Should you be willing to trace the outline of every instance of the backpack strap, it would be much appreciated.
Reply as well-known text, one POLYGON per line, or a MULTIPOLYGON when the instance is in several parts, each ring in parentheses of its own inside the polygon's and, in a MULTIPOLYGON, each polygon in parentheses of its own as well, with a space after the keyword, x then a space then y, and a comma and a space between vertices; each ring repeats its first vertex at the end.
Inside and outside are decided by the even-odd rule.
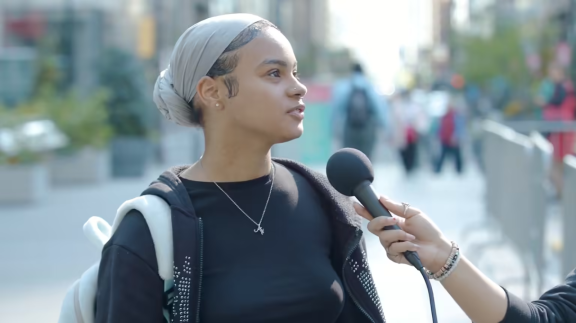
POLYGON ((155 251, 158 264, 158 272, 160 277, 165 281, 172 279, 174 275, 173 264, 173 236, 171 216, 171 207, 161 198, 154 195, 143 195, 127 201, 122 204, 117 211, 117 214, 112 226, 112 234, 116 231, 120 223, 126 214, 132 210, 137 210, 144 216, 150 231, 154 244, 155 251))
MULTIPOLYGON (((112 228, 104 219, 97 217, 91 217, 83 227, 84 235, 100 250, 106 244, 126 214, 132 210, 138 210, 145 218, 153 240, 158 264, 158 274, 165 282, 171 282, 174 276, 173 265, 173 239, 171 213, 171 207, 161 198, 154 195, 144 195, 125 202, 119 207, 112 228)), ((98 262, 83 274, 68 291, 63 302, 58 323, 94 323, 95 311, 94 307, 97 291, 97 282, 99 267, 98 262)))
POLYGON ((93 216, 85 223, 83 227, 83 231, 88 240, 97 247, 100 252, 103 247, 108 241, 110 239, 112 230, 110 225, 103 219, 99 217, 93 216))

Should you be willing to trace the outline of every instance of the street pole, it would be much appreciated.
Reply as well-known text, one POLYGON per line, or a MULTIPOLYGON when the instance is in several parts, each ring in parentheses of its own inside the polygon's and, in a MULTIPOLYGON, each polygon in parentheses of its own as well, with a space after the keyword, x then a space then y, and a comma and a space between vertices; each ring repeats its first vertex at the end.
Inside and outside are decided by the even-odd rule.
POLYGON ((570 68, 569 75, 573 85, 576 85, 576 11, 576 0, 570 0, 569 6, 568 23, 568 38, 570 50, 570 68))
POLYGON ((74 15, 73 0, 66 0, 63 12, 64 14, 62 26, 63 26, 62 36, 62 53, 64 57, 66 65, 64 84, 64 88, 67 90, 72 86, 74 77, 74 56, 73 58, 74 50, 74 15))

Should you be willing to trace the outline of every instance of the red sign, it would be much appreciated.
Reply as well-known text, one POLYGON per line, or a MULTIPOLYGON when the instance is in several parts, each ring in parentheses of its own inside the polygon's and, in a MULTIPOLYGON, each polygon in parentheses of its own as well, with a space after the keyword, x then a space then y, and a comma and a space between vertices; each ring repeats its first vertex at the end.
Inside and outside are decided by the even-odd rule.
POLYGON ((329 102, 331 99, 332 86, 324 84, 306 84, 308 91, 305 97, 305 102, 310 103, 314 103, 329 102))
POLYGON ((19 18, 7 18, 6 25, 6 29, 14 34, 27 39, 37 39, 41 37, 45 31, 45 27, 44 20, 41 14, 35 13, 19 18))

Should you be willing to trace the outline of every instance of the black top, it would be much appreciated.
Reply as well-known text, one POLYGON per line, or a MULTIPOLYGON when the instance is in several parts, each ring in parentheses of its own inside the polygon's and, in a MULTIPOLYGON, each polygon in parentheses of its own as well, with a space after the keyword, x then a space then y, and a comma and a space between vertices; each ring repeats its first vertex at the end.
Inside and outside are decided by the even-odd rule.
POLYGON ((508 298, 508 308, 504 319, 501 323, 553 323, 576 322, 576 269, 568 275, 563 283, 547 291, 537 300, 529 303, 506 291, 508 298))
MULTIPOLYGON (((103 249, 99 270, 96 300, 96 323, 123 323, 128 322, 159 323, 164 321, 162 306, 165 300, 163 281, 159 276, 153 241, 145 219, 138 211, 131 211, 125 217, 112 237, 103 249)), ((313 194, 318 192, 331 223, 333 252, 331 256, 332 266, 340 270, 345 282, 344 307, 338 318, 338 323, 385 323, 380 302, 367 264, 366 251, 360 229, 359 217, 354 211, 351 201, 335 191, 324 176, 309 169, 303 165, 290 160, 276 159, 277 163, 288 167, 296 184, 303 177, 314 187, 313 194)), ((174 240, 174 261, 176 266, 183 267, 185 261, 191 258, 194 265, 202 258, 200 253, 195 252, 198 246, 197 221, 191 202, 183 184, 177 176, 190 166, 180 166, 166 171, 144 191, 143 195, 151 194, 162 198, 171 206, 174 240)), ((562 284, 546 292, 538 301, 527 303, 509 293, 509 304, 504 322, 527 323, 533 322, 546 323, 576 322, 576 272, 573 271, 562 284)), ((199 322, 196 304, 207 305, 204 296, 207 290, 202 287, 202 266, 193 266, 191 284, 182 284, 182 279, 176 281, 185 287, 178 290, 189 294, 183 315, 176 317, 173 322, 199 322), (195 293, 201 289, 202 295, 195 293)), ((266 237, 271 229, 267 224, 269 212, 263 223, 266 237)), ((303 193, 296 196, 299 202, 303 200, 303 193)), ((308 185, 297 185, 299 191, 308 185)), ((301 237, 290 236, 293 242, 301 237)))
MULTIPOLYGON (((331 255, 333 248, 331 223, 321 203, 318 194, 304 177, 276 162, 274 185, 262 225, 264 234, 253 231, 258 227, 244 215, 214 183, 192 181, 180 178, 192 202, 195 213, 203 222, 202 292, 200 303, 200 322, 336 322, 344 306, 345 296, 343 284, 333 266, 331 255)), ((163 282, 158 276, 153 244, 145 219, 140 212, 133 210, 128 213, 105 248, 100 268, 97 301, 97 322, 162 322, 163 282), (140 288, 144 283, 148 287, 140 288)), ((271 174, 263 177, 244 182, 218 184, 255 221, 259 221, 272 184, 271 174)))
MULTIPOLYGON (((269 202, 262 222, 263 234, 253 232, 258 226, 251 222, 214 183, 192 181, 180 178, 189 194, 197 216, 203 219, 204 252, 203 265, 203 292, 201 296, 200 318, 202 322, 335 322, 343 305, 342 284, 331 264, 331 235, 330 222, 319 201, 319 196, 303 177, 279 164, 275 164, 275 179, 269 202)), ((270 175, 249 181, 217 184, 255 221, 259 223, 272 183, 270 175)))

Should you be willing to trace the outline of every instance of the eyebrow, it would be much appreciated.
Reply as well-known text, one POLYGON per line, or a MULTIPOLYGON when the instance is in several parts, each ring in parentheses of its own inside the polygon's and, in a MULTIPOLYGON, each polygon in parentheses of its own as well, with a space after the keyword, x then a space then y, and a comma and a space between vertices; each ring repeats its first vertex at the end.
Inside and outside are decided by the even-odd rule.
MULTIPOLYGON (((260 66, 269 65, 278 65, 283 67, 288 68, 288 64, 286 61, 277 59, 268 59, 266 60, 260 64, 260 66)), ((297 63, 295 63, 294 66, 297 66, 297 63)))

